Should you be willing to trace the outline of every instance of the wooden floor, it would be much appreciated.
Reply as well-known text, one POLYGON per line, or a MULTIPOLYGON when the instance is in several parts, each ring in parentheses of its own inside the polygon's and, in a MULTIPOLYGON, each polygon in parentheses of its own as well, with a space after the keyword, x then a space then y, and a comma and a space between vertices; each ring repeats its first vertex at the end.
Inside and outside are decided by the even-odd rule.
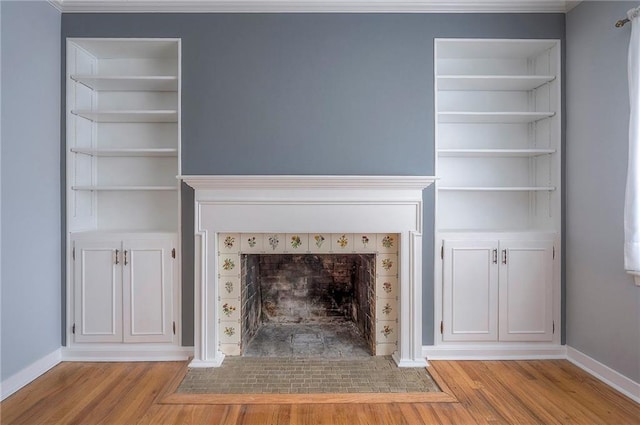
POLYGON ((433 371, 448 385, 447 391, 454 397, 438 402, 407 403, 259 404, 176 404, 176 397, 171 395, 185 372, 185 363, 176 362, 154 363, 62 363, 0 404, 1 424, 234 424, 324 424, 331 425, 386 424, 582 424, 640 424, 640 405, 616 392, 565 360, 546 361, 498 361, 432 362, 433 371))

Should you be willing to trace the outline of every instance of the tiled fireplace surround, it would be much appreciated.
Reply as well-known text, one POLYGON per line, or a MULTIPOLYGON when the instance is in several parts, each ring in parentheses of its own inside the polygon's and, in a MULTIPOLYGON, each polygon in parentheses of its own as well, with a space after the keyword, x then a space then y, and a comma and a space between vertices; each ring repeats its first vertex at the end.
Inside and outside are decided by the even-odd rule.
MULTIPOLYGON (((194 357, 190 367, 218 367, 226 355, 239 354, 231 348, 237 343, 230 338, 223 323, 228 317, 223 310, 224 284, 219 277, 230 274, 224 268, 226 253, 234 257, 228 260, 240 262, 238 256, 251 250, 248 239, 255 236, 262 242, 261 251, 266 252, 270 237, 275 236, 282 244, 280 249, 291 251, 292 244, 284 244, 297 235, 308 252, 315 252, 314 244, 316 235, 322 235, 328 243, 325 249, 340 252, 350 246, 350 252, 365 252, 356 243, 362 244, 363 236, 375 242, 376 250, 367 247, 366 252, 376 253, 376 270, 385 270, 382 261, 391 260, 393 269, 383 277, 397 278, 397 319, 381 323, 378 316, 376 331, 376 343, 381 355, 393 350, 393 358, 399 366, 413 367, 427 364, 422 354, 422 190, 433 183, 434 177, 414 176, 182 176, 183 181, 195 189, 195 323, 194 357), (386 235, 398 239, 394 248, 378 249, 386 235), (239 238, 240 248, 224 246, 227 236, 239 238), (384 327, 393 325, 395 334, 391 341, 384 327), (344 235, 347 244, 342 249, 340 239, 344 235)), ((388 279, 376 279, 377 286, 388 279)))
POLYGON ((334 234, 314 233, 308 234, 218 233, 218 307, 219 315, 218 329, 220 351, 226 355, 240 355, 242 337, 244 330, 242 317, 247 313, 241 299, 241 275, 246 271, 242 269, 241 254, 316 254, 320 255, 333 254, 339 255, 350 254, 375 254, 375 281, 373 287, 375 307, 373 337, 374 342, 373 355, 391 355, 397 350, 398 274, 398 234, 350 234, 340 233, 334 234))

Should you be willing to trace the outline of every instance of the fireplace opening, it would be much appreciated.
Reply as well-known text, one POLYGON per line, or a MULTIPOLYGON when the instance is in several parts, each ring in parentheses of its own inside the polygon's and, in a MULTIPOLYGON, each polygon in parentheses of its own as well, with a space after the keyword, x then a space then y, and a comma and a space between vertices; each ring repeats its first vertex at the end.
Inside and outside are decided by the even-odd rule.
POLYGON ((376 254, 241 254, 241 354, 247 356, 294 357, 354 357, 375 355, 375 292, 376 254))

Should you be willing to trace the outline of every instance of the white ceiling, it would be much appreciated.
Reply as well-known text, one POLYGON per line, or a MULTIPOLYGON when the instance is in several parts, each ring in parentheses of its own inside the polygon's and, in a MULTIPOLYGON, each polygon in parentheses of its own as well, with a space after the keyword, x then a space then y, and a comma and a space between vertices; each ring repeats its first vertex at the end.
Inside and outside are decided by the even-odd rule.
POLYGON ((456 13, 507 13, 511 12, 528 13, 564 13, 581 1, 549 0, 452 0, 448 1, 428 0, 266 0, 48 0, 52 5, 61 11, 67 13, 92 12, 239 12, 247 13, 252 12, 296 12, 311 13, 315 12, 336 13, 456 13))

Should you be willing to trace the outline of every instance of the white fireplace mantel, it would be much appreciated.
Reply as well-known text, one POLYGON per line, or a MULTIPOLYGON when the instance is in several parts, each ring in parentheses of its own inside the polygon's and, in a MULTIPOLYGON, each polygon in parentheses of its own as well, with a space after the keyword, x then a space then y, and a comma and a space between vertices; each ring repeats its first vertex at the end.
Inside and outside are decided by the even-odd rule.
POLYGON ((413 367, 426 365, 422 350, 422 190, 434 182, 435 178, 430 176, 213 176, 179 176, 185 183, 195 189, 195 324, 194 357, 190 367, 215 367, 222 363, 224 356, 219 350, 217 298, 217 233, 251 233, 321 232, 334 233, 396 233, 400 235, 398 279, 400 283, 399 306, 399 333, 398 350, 393 357, 399 366, 413 367))

